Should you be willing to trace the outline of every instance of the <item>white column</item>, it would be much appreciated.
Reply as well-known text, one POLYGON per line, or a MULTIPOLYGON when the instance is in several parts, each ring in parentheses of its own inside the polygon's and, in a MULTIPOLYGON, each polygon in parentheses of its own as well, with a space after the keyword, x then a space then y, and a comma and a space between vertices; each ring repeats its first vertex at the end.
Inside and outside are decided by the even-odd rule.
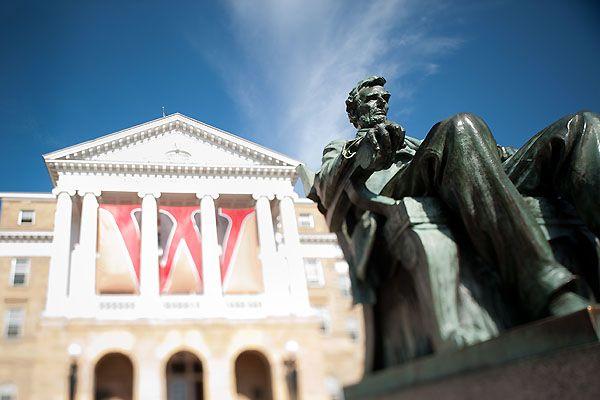
POLYGON ((95 285, 96 279, 97 234, 98 218, 98 201, 96 197, 100 195, 100 191, 81 190, 77 193, 83 197, 81 216, 81 222, 79 246, 80 256, 71 270, 70 291, 70 301, 73 312, 77 316, 93 316, 95 312, 95 305, 96 289, 95 285))
POLYGON ((143 193, 141 192, 137 194, 142 200, 141 246, 140 251, 140 295, 143 299, 140 303, 153 309, 159 297, 159 276, 158 253, 157 201, 156 199, 160 197, 160 193, 143 193))
POLYGON ((225 357, 221 357, 213 355, 208 360, 208 367, 205 375, 207 384, 204 392, 208 394, 207 398, 210 400, 229 400, 238 399, 238 397, 234 395, 235 391, 235 372, 232 367, 233 363, 231 359, 225 357))
POLYGON ((64 312, 64 306, 66 305, 67 297, 70 262, 71 240, 71 228, 73 207, 72 198, 75 194, 74 190, 67 190, 56 188, 52 191, 57 197, 56 208, 54 222, 54 233, 48 280, 48 285, 46 307, 45 314, 49 316, 57 316, 64 312))
POLYGON ((222 315, 225 306, 222 291, 219 251, 216 224, 216 216, 214 200, 218 198, 218 194, 209 194, 197 193, 196 196, 200 199, 201 217, 201 233, 202 255, 203 285, 203 294, 208 307, 205 311, 217 316, 222 315))
POLYGON ((281 220, 283 233, 285 253, 288 262, 290 282, 290 290, 294 307, 294 311, 299 314, 305 314, 310 312, 310 305, 302 255, 301 252, 297 221, 292 195, 278 196, 281 220))
POLYGON ((146 353, 137 355, 139 361, 136 371, 138 376, 134 380, 134 398, 141 400, 160 400, 164 399, 164 385, 166 385, 166 377, 163 363, 154 355, 155 351, 144 343, 143 350, 146 353))
POLYGON ((256 201, 257 226, 260 245, 260 258, 263 270, 263 279, 265 286, 265 302, 269 313, 278 314, 286 314, 288 310, 286 306, 289 300, 289 280, 282 265, 281 260, 276 251, 276 247, 270 201, 274 199, 274 194, 254 194, 253 197, 256 201))
MULTIPOLYGON (((87 356, 81 356, 77 361, 78 366, 77 379, 77 384, 75 400, 91 400, 95 399, 94 390, 94 365, 92 360, 87 356)), ((65 388, 68 392, 68 383, 65 383, 65 388)))

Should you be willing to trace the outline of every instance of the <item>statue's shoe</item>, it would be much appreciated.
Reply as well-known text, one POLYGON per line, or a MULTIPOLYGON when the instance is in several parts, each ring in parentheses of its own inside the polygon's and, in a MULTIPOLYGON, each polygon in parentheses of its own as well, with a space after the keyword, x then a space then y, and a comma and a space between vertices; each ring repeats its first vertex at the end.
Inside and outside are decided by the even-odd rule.
POLYGON ((553 316, 561 316, 566 315, 582 310, 586 308, 591 304, 590 300, 584 297, 572 292, 563 292, 555 297, 549 304, 549 314, 553 316))

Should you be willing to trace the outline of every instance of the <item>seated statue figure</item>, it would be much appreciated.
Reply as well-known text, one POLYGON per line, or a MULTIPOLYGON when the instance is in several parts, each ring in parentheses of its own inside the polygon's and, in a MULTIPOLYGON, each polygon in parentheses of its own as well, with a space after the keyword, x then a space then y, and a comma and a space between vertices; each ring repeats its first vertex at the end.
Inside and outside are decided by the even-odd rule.
MULTIPOLYGON (((565 315, 585 308, 595 300, 589 282, 559 262, 523 196, 542 197, 570 203, 594 237, 600 235, 600 115, 590 112, 581 112, 564 117, 536 134, 520 150, 498 146, 486 123, 474 114, 460 113, 434 125, 423 141, 406 136, 401 126, 387 119, 389 94, 384 88, 385 78, 373 76, 359 82, 346 99, 346 110, 351 123, 358 129, 355 140, 331 142, 324 150, 321 169, 314 177, 308 197, 316 201, 336 234, 349 264, 354 301, 363 304, 367 327, 367 372, 390 367, 438 351, 432 326, 436 323, 428 293, 423 287, 429 284, 421 271, 414 267, 414 254, 401 201, 408 197, 432 197, 441 202, 451 221, 452 231, 461 249, 468 248, 472 255, 469 270, 455 273, 472 291, 477 305, 459 304, 459 326, 455 327, 451 339, 454 349, 490 338, 509 327, 546 317, 565 315)), ((597 267, 590 259, 591 274, 598 274, 597 267)))

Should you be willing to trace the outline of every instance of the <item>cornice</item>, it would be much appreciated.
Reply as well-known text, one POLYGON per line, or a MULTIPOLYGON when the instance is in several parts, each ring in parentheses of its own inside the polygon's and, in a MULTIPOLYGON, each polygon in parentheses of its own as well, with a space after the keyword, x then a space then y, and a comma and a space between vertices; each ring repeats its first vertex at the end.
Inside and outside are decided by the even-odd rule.
POLYGON ((259 200, 262 196, 263 197, 270 201, 270 200, 274 200, 275 196, 275 194, 271 192, 261 192, 257 193, 253 193, 251 197, 255 200, 259 200))
POLYGON ((54 183, 58 178, 58 173, 80 173, 130 175, 153 175, 204 176, 239 176, 285 178, 295 180, 297 176, 295 166, 237 166, 223 165, 207 166, 187 164, 175 164, 134 162, 73 160, 46 160, 54 183))
POLYGON ((312 204, 316 205, 316 204, 313 200, 303 197, 301 197, 294 200, 296 201, 293 201, 297 204, 312 204))
POLYGON ((53 238, 53 231, 0 231, 0 242, 43 242, 48 243, 52 242, 53 238))
POLYGON ((337 238, 336 234, 330 233, 326 233, 322 234, 300 234, 300 242, 305 244, 312 243, 324 243, 337 244, 337 238))
POLYGON ((7 198, 18 199, 25 199, 46 200, 54 200, 56 196, 54 193, 29 192, 28 192, 0 192, 0 198, 9 199, 7 198))

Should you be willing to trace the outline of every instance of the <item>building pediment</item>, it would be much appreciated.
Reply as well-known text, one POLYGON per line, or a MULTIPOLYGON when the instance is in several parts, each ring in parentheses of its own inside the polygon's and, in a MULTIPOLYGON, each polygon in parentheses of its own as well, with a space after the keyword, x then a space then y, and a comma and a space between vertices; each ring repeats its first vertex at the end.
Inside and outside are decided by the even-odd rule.
POLYGON ((97 171, 107 169, 114 172, 132 170, 147 171, 189 171, 193 173, 205 171, 266 171, 295 169, 299 162, 262 146, 180 114, 174 114, 159 119, 44 155, 44 159, 54 183, 60 171, 87 170, 97 171))
POLYGON ((197 133, 176 129, 172 129, 149 138, 140 140, 108 150, 90 154, 82 153, 78 159, 85 161, 120 162, 168 164, 184 164, 206 166, 243 166, 266 165, 278 165, 275 160, 265 158, 261 160, 259 154, 253 155, 232 147, 219 144, 201 137, 197 133))

